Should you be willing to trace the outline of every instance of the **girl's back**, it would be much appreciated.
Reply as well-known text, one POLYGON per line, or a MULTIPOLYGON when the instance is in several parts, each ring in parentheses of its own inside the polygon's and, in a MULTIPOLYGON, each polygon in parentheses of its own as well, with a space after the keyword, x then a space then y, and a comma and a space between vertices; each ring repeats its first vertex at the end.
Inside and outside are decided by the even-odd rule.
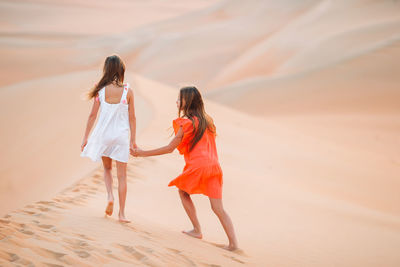
POLYGON ((117 104, 121 102, 122 96, 124 92, 124 86, 120 86, 112 84, 108 84, 110 85, 105 86, 105 101, 110 104, 117 104))
POLYGON ((100 103, 100 115, 97 123, 81 155, 86 156, 95 161, 99 161, 104 156, 114 159, 121 162, 127 162, 129 158, 129 138, 130 134, 129 113, 127 100, 128 84, 126 84, 122 87, 110 84, 102 88, 98 93, 98 100, 100 103))
MULTIPOLYGON (((184 133, 184 135, 181 142, 177 148, 181 154, 184 154, 185 160, 186 162, 190 162, 195 161, 197 166, 202 165, 212 165, 219 164, 215 140, 215 134, 208 129, 206 129, 203 135, 196 145, 190 151, 191 142, 194 137, 194 130, 193 123, 190 119, 184 118, 179 118, 173 121, 173 127, 176 134, 181 126, 184 133)), ((196 128, 198 128, 198 120, 195 116, 194 119, 196 128)))

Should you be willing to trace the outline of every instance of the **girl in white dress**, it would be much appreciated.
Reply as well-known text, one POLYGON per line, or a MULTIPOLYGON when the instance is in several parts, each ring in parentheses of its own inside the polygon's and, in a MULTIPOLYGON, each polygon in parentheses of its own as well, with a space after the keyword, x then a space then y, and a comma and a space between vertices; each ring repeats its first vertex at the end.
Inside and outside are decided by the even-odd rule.
POLYGON ((124 212, 127 189, 126 174, 127 163, 129 159, 130 150, 136 148, 136 122, 134 104, 134 95, 128 84, 123 84, 125 70, 125 66, 120 57, 114 55, 106 58, 104 65, 102 78, 88 93, 89 99, 94 99, 92 108, 87 123, 86 129, 81 147, 81 157, 88 157, 94 161, 98 161, 102 160, 104 169, 104 178, 108 196, 106 209, 105 211, 108 216, 112 216, 113 210, 114 198, 112 188, 113 181, 111 172, 112 168, 112 160, 114 159, 116 163, 118 182, 119 204, 119 220, 122 222, 130 222, 126 217, 124 212), (100 107, 100 114, 97 123, 89 138, 90 132, 96 119, 100 107))

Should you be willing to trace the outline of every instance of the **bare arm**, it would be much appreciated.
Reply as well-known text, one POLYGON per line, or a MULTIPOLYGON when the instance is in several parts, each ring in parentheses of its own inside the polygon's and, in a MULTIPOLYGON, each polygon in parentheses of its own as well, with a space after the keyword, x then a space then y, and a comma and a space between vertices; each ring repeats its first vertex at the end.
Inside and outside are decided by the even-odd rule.
POLYGON ((136 118, 135 114, 134 97, 133 91, 130 89, 129 88, 127 96, 128 100, 129 115, 130 131, 131 135, 130 140, 130 148, 132 149, 137 147, 136 142, 136 118))
POLYGON ((180 128, 175 136, 168 145, 156 149, 148 150, 142 150, 138 149, 132 154, 135 156, 140 156, 145 157, 152 156, 161 155, 173 152, 178 145, 179 145, 181 141, 183 136, 183 132, 182 128, 180 128))
POLYGON ((92 108, 88 118, 85 132, 82 143, 81 147, 81 151, 83 151, 84 147, 86 146, 88 137, 91 130, 96 119, 98 111, 100 106, 100 102, 99 102, 97 97, 95 97, 94 100, 92 108))

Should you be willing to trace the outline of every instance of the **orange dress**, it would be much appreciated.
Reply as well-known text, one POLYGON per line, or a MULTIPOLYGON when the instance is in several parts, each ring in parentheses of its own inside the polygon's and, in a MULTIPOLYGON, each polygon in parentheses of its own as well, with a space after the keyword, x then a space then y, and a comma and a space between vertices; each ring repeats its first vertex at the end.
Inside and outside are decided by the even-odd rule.
MULTIPOLYGON (((207 129, 200 140, 190 152, 190 142, 194 137, 192 121, 190 119, 182 118, 178 118, 173 121, 173 126, 175 134, 176 134, 181 126, 184 134, 180 144, 177 147, 180 153, 184 155, 185 162, 185 166, 181 175, 180 175, 170 182, 168 186, 174 186, 190 194, 203 194, 212 198, 222 198, 222 187, 223 181, 222 176, 223 174, 218 159, 215 140, 216 135, 207 129)), ((197 118, 195 118, 196 128, 198 124, 197 118)))

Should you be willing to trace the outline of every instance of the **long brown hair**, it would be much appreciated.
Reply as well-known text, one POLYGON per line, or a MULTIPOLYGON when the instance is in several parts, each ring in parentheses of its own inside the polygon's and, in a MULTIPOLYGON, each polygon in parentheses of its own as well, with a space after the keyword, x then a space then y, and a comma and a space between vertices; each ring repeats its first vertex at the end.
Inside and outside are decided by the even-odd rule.
POLYGON ((189 151, 191 151, 194 147, 201 139, 206 130, 209 129, 212 133, 216 134, 216 128, 211 117, 205 112, 203 100, 201 95, 199 91, 196 87, 184 87, 180 89, 179 99, 180 101, 178 113, 178 116, 181 117, 181 112, 186 117, 191 120, 194 128, 194 136, 190 143, 189 151), (198 120, 198 126, 197 128, 194 120, 195 116, 198 120))
POLYGON ((120 57, 116 55, 111 55, 113 56, 108 56, 105 60, 103 70, 103 75, 99 82, 89 91, 88 95, 89 99, 96 97, 99 91, 100 90, 105 86, 114 82, 118 85, 121 86, 123 85, 125 69, 125 65, 120 57))

